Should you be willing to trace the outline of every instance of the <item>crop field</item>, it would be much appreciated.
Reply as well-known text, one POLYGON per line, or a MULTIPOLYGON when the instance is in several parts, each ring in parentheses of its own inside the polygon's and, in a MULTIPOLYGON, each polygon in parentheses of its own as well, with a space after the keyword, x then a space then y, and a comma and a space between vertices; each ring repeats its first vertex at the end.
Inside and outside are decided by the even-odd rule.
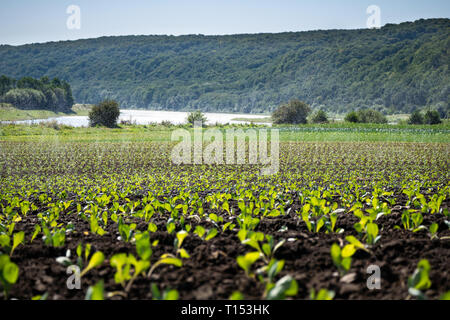
POLYGON ((260 165, 175 165, 170 156, 175 143, 170 141, 170 129, 147 132, 143 129, 76 129, 58 132, 48 128, 11 126, 4 128, 0 137, 0 285, 2 298, 37 299, 363 299, 434 299, 449 298, 450 282, 450 145, 448 129, 433 133, 400 131, 327 129, 280 132, 280 166, 277 175, 260 176, 260 165))

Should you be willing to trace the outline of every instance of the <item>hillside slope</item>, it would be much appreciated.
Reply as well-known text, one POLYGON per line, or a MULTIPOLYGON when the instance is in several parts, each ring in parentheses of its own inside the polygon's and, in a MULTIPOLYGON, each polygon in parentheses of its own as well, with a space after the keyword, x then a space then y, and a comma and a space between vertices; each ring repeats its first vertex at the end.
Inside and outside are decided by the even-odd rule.
POLYGON ((294 98, 304 100, 316 107, 322 107, 330 111, 343 112, 353 108, 374 106, 389 112, 409 112, 419 107, 436 106, 448 108, 450 92, 450 76, 448 68, 450 60, 450 19, 430 19, 396 25, 387 25, 378 30, 336 30, 270 34, 255 34, 220 36, 189 35, 185 36, 139 36, 105 37, 94 39, 14 46, 0 46, 0 74, 16 78, 25 76, 40 77, 44 76, 61 78, 69 82, 72 87, 75 101, 79 103, 95 103, 106 97, 117 99, 123 107, 135 107, 172 110, 201 109, 206 111, 257 112, 269 112, 281 102, 294 98))

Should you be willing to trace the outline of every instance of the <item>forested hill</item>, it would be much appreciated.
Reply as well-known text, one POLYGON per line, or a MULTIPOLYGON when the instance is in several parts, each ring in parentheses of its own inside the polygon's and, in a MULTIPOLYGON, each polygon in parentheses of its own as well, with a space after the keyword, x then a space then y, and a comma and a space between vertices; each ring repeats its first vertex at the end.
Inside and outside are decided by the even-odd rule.
POLYGON ((387 25, 378 30, 336 30, 270 34, 252 34, 221 36, 188 35, 184 36, 124 36, 17 46, 0 46, 0 74, 16 78, 27 76, 38 78, 45 76, 62 78, 72 86, 75 101, 79 103, 95 103, 104 98, 116 98, 124 108, 142 108, 175 110, 198 109, 205 111, 271 112, 275 106, 292 98, 297 98, 330 111, 342 112, 355 108, 374 106, 385 111, 407 112, 427 106, 437 106, 448 108, 450 92, 449 64, 450 60, 450 19, 430 19, 396 25, 387 25))

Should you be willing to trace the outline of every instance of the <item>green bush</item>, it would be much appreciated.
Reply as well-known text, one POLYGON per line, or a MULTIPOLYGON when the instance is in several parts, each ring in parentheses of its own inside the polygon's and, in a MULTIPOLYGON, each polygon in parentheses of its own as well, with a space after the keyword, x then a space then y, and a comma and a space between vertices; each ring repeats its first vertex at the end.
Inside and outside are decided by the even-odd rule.
POLYGON ((89 120, 90 126, 104 126, 112 128, 113 127, 117 127, 117 121, 119 117, 120 113, 119 105, 116 101, 112 100, 106 100, 93 107, 89 114, 89 120))
POLYGON ((347 122, 356 123, 360 122, 359 121, 359 118, 357 113, 354 111, 350 111, 352 112, 349 112, 346 116, 344 120, 347 122))
POLYGON ((272 114, 272 119, 274 124, 303 124, 307 123, 307 115, 311 112, 311 108, 305 103, 299 100, 295 99, 289 102, 278 107, 272 114))
POLYGON ((200 111, 196 111, 189 113, 187 119, 188 124, 190 124, 193 126, 195 122, 200 122, 202 126, 204 126, 207 120, 207 119, 204 114, 200 111))
POLYGON ((326 112, 323 110, 318 110, 313 116, 311 120, 314 123, 326 123, 328 122, 328 118, 326 112))
POLYGON ((42 92, 34 89, 11 89, 4 95, 3 100, 4 102, 12 104, 18 108, 27 109, 38 109, 43 107, 46 103, 46 98, 42 92))
POLYGON ((422 114, 417 110, 416 109, 410 116, 408 120, 408 124, 423 124, 424 122, 424 118, 422 114))
POLYGON ((358 113, 359 122, 364 123, 376 123, 380 124, 387 123, 387 119, 383 114, 378 111, 371 109, 362 109, 364 110, 360 110, 356 113, 358 113))
POLYGON ((355 123, 376 123, 380 124, 387 123, 387 119, 383 114, 378 111, 371 109, 362 109, 357 111, 353 111, 347 114, 345 118, 345 121, 355 123))
POLYGON ((424 123, 427 124, 433 125, 436 124, 440 124, 441 122, 440 116, 438 111, 434 110, 430 110, 426 112, 424 118, 424 123))

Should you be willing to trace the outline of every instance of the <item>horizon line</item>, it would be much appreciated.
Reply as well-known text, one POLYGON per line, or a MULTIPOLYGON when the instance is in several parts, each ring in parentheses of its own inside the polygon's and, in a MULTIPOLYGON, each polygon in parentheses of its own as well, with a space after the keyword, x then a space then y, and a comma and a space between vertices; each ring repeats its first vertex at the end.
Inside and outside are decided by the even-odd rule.
MULTIPOLYGON (((18 44, 14 44, 0 43, 0 47, 5 46, 13 47, 17 47, 31 45, 48 44, 52 43, 67 42, 71 42, 91 40, 103 38, 118 37, 149 37, 153 36, 168 37, 177 37, 200 36, 208 37, 233 36, 258 35, 272 34, 270 35, 289 33, 304 33, 311 32, 334 31, 348 31, 369 30, 375 30, 369 28, 338 28, 334 29, 316 29, 304 30, 290 31, 270 32, 244 33, 234 33, 212 34, 193 33, 187 34, 130 34, 108 35, 102 35, 95 37, 72 39, 49 40, 49 41, 18 44)), ((399 25, 407 23, 413 23, 424 20, 426 21, 433 20, 450 20, 450 18, 422 18, 412 21, 406 21, 395 23, 386 23, 379 28, 375 29, 376 30, 380 30, 388 26, 395 25, 399 25)))

